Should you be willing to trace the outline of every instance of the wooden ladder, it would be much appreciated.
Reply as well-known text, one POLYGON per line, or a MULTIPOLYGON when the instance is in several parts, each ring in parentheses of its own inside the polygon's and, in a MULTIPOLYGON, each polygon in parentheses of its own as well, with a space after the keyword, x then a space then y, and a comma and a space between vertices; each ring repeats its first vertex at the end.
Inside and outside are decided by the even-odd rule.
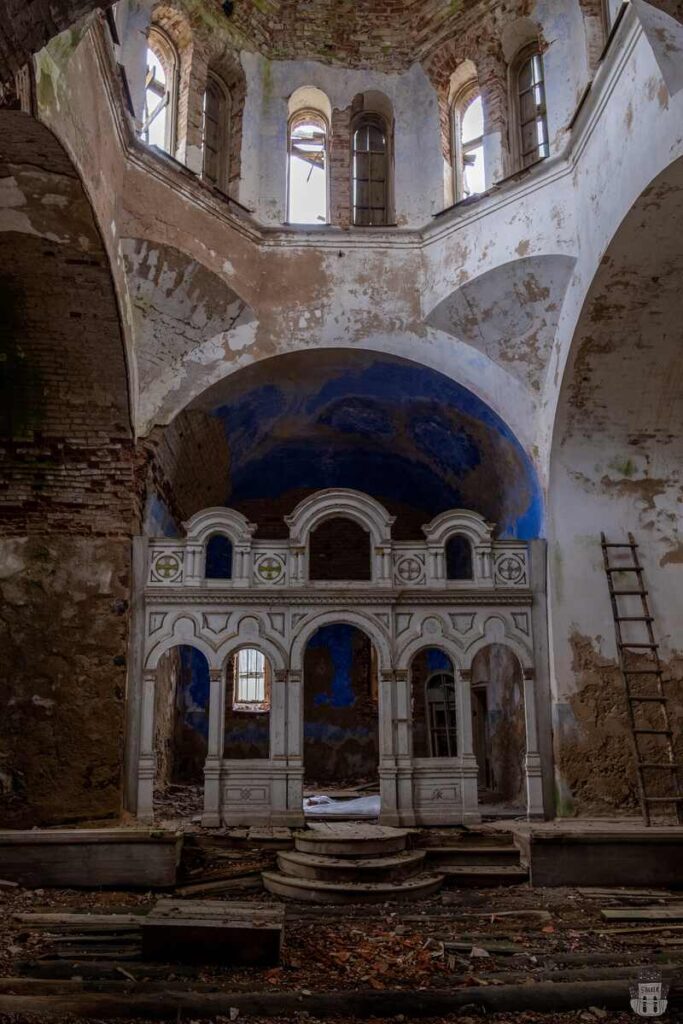
POLYGON ((628 543, 609 543, 602 532, 601 543, 614 621, 619 664, 625 688, 636 766, 640 802, 645 825, 651 825, 653 813, 658 807, 679 823, 683 822, 683 799, 679 773, 680 765, 676 763, 670 717, 663 685, 663 673, 648 600, 648 592, 644 584, 644 570, 639 561, 637 544, 632 534, 628 533, 628 543), (647 704, 655 708, 657 721, 644 727, 639 714, 647 704), (650 746, 656 739, 654 759, 645 759, 642 746, 648 736, 650 746), (622 564, 610 559, 610 552, 618 548, 628 561, 622 564), (633 585, 621 584, 621 573, 634 578, 633 585), (623 623, 633 624, 625 629, 629 635, 636 634, 636 640, 625 639, 623 623), (632 664, 633 656, 644 655, 646 667, 640 659, 636 668, 632 664), (640 603, 639 614, 634 613, 632 606, 636 598, 640 603), (642 689, 650 683, 647 693, 642 689))

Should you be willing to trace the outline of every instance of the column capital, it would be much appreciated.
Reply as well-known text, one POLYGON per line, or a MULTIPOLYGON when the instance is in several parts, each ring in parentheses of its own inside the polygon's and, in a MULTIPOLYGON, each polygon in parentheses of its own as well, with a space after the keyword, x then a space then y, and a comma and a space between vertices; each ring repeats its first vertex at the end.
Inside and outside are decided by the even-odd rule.
POLYGON ((275 682, 280 683, 286 683, 289 675, 288 670, 284 669, 276 669, 273 674, 275 682))
POLYGON ((462 680, 468 683, 472 681, 472 672, 471 668, 463 668, 459 670, 459 675, 462 680))
POLYGON ((209 677, 210 681, 215 682, 220 682, 222 678, 223 672, 222 668, 209 668, 209 677))

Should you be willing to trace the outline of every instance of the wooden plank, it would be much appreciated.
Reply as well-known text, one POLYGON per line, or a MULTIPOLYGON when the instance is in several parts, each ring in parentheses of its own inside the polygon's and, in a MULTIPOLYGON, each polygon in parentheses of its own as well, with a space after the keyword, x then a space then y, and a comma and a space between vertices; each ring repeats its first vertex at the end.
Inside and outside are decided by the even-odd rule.
POLYGON ((83 929, 99 931, 108 930, 128 930, 132 927, 138 927, 143 915, 127 914, 112 914, 52 913, 35 912, 37 913, 13 913, 10 919, 30 928, 39 928, 47 930, 56 929, 83 929))
POLYGON ((601 915, 607 920, 637 921, 642 920, 683 921, 683 903, 675 906, 661 907, 605 908, 601 909, 601 915))

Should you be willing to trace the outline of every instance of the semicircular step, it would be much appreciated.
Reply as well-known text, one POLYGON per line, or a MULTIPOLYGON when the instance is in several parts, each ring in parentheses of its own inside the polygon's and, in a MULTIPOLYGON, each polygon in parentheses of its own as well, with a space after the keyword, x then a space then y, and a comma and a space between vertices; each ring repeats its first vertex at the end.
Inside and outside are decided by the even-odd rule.
POLYGON ((281 851, 278 855, 278 867, 283 874, 304 878, 335 882, 388 882, 399 881, 416 874, 422 870, 427 853, 423 850, 403 851, 393 854, 363 858, 342 858, 295 851, 281 851))
POLYGON ((336 823, 323 825, 311 824, 306 831, 294 833, 295 848, 298 852, 317 854, 335 857, 366 857, 374 855, 387 855, 404 851, 407 844, 408 830, 374 825, 336 823))
POLYGON ((329 882, 295 877, 278 872, 262 872, 263 883, 267 891, 282 897, 304 901, 335 904, 346 904, 420 900, 431 896, 441 888, 444 876, 423 874, 393 883, 371 883, 329 882))

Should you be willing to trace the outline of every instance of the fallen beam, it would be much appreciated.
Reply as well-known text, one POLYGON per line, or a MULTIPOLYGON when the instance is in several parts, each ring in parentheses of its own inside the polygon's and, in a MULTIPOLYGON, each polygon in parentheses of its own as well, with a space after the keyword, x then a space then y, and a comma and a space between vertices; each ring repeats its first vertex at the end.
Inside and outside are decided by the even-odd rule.
MULTIPOLYGON (((146 994, 128 992, 124 995, 86 993, 46 996, 0 995, 0 1014, 36 1014, 43 1020, 71 1014, 83 1018, 142 1018, 175 1020, 183 1014, 199 1017, 229 1016, 231 1007, 241 1014, 266 1017, 289 1017, 300 1015, 302 1010, 320 1019, 342 1017, 370 1018, 447 1016, 465 1006, 475 1006, 494 1012, 517 1011, 558 1012, 596 1006, 614 1010, 627 1010, 629 1006, 629 981, 615 980, 469 987, 434 991, 384 990, 319 992, 307 996, 295 991, 198 993, 166 991, 146 994)), ((669 1005, 672 1010, 683 1005, 683 989, 673 986, 669 994, 669 1005)))

